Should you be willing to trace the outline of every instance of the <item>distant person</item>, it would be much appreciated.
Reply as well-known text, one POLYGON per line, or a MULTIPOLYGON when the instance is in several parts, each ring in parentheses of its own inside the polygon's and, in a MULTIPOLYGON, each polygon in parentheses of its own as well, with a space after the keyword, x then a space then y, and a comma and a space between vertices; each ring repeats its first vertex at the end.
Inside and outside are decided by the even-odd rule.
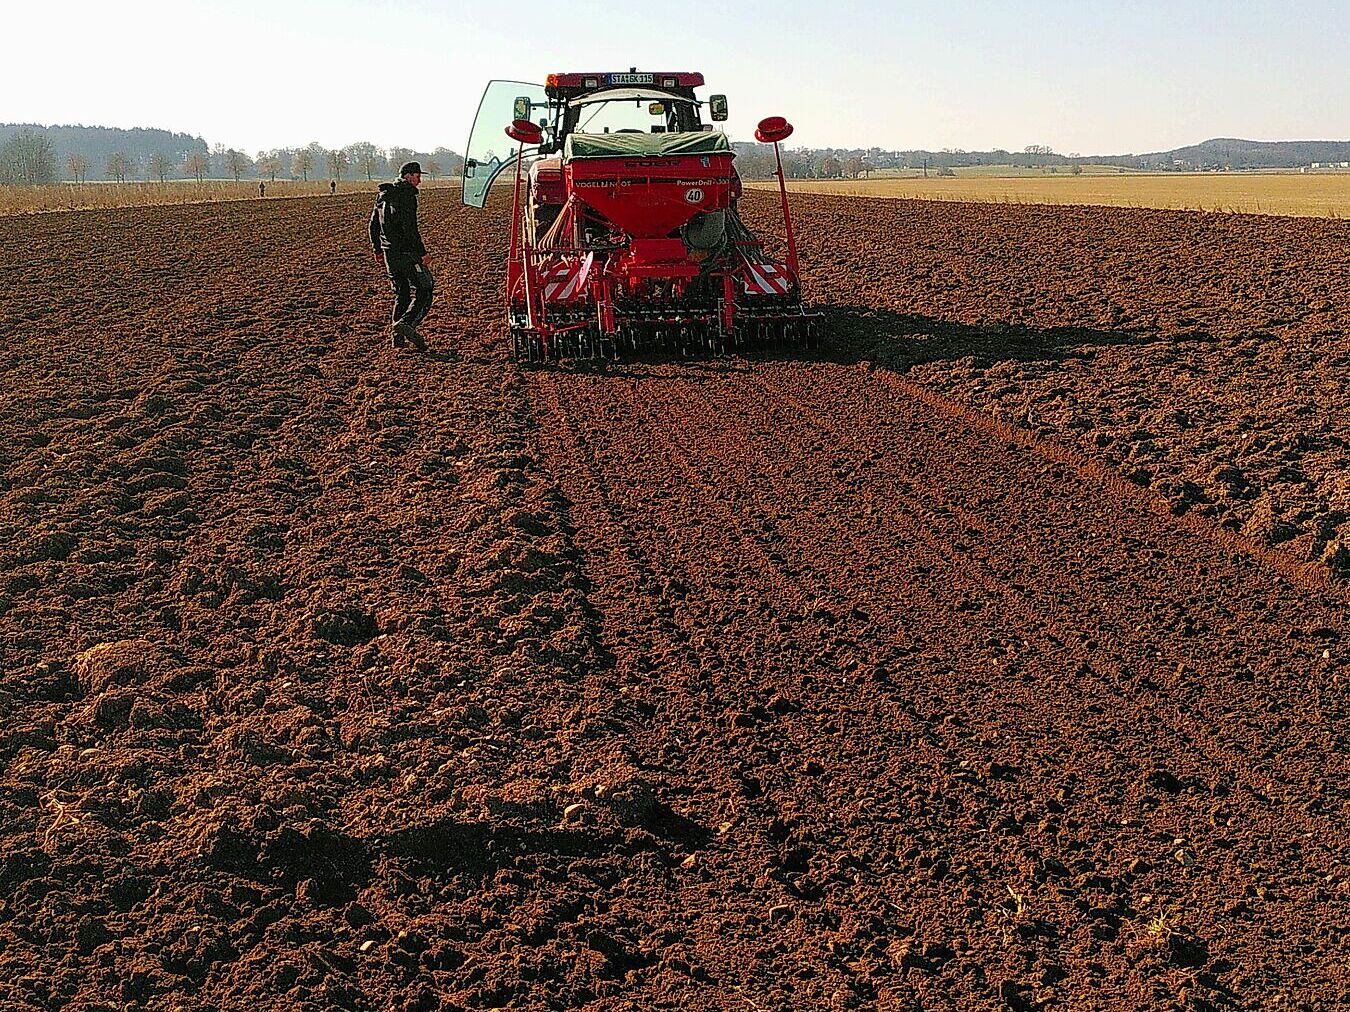
POLYGON ((335 195, 336 189, 336 179, 330 181, 330 195, 335 195))
POLYGON ((259 194, 260 198, 265 197, 265 182, 259 181, 259 194))
POLYGON ((419 162, 411 161, 401 166, 399 183, 381 183, 369 224, 369 232, 376 260, 385 266, 395 293, 391 341, 394 348, 402 348, 406 339, 421 351, 426 349, 426 343, 416 329, 426 316, 431 306, 434 281, 428 266, 429 256, 420 234, 417 218, 418 194, 422 174, 419 162))

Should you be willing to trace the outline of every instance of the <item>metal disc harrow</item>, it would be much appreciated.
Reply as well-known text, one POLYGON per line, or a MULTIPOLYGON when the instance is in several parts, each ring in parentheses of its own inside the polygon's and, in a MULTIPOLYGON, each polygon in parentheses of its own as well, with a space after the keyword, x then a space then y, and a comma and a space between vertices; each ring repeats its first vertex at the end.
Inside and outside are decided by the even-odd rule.
POLYGON ((636 315, 622 320, 613 334, 605 335, 596 321, 551 334, 548 338, 520 323, 510 328, 508 340, 512 360, 519 362, 609 360, 642 355, 711 356, 788 348, 819 349, 825 338, 826 326, 823 314, 804 312, 796 315, 759 318, 743 314, 737 327, 728 334, 720 328, 717 318, 654 319, 636 315))

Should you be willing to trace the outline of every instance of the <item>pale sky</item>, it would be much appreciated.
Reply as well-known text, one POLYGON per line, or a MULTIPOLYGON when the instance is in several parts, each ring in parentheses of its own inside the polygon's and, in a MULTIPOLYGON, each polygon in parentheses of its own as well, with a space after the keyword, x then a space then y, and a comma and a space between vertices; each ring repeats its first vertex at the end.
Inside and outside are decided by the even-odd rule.
POLYGON ((1060 153, 1107 154, 1164 150, 1222 135, 1252 139, 1350 139, 1350 2, 1241 0, 1028 0, 1022 3, 934 0, 876 5, 849 0, 618 2, 516 0, 473 4, 408 0, 297 0, 249 5, 208 0, 150 0, 134 4, 67 0, 55 5, 21 3, 4 14, 5 51, 0 59, 0 121, 155 127, 185 132, 249 152, 316 141, 330 148, 361 140, 428 150, 441 144, 462 152, 481 90, 491 77, 539 81, 554 71, 699 70, 710 84, 703 92, 729 95, 733 139, 748 139, 758 118, 781 113, 796 125, 792 146, 1019 150, 1029 144, 1049 144, 1060 153))

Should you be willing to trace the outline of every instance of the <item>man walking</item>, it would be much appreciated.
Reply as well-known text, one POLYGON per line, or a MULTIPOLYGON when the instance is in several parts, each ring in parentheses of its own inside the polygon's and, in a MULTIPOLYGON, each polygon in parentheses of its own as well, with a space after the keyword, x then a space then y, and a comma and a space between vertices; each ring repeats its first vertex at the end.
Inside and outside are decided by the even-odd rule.
POLYGON ((414 160, 401 166, 399 183, 381 183, 370 221, 369 232, 376 260, 384 264, 395 293, 391 341, 395 348, 401 348, 407 340, 420 350, 425 350, 426 345, 416 328, 426 316, 431 306, 434 282, 428 267, 428 253, 420 235, 417 219, 418 188, 421 182, 421 165, 414 160))

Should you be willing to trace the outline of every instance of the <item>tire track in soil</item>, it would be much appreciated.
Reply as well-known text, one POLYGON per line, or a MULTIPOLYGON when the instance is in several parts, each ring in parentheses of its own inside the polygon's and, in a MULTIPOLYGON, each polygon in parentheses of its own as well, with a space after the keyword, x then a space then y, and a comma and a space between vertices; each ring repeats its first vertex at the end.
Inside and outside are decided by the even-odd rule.
MULTIPOLYGON (((1197 738, 1208 739, 1209 752, 1203 758, 1221 761, 1233 777, 1252 793, 1271 790, 1276 783, 1317 795, 1328 774, 1339 775, 1342 771, 1325 769, 1326 756, 1336 756, 1335 744, 1317 707, 1297 714, 1299 726, 1322 732, 1317 742, 1285 740, 1289 747, 1311 746, 1313 768, 1304 768, 1301 779, 1291 782, 1289 771, 1263 770, 1266 783, 1256 785, 1243 770, 1264 739, 1277 737, 1283 726, 1261 728, 1263 733, 1229 745, 1218 742, 1208 727, 1197 727, 1185 712, 1199 694, 1185 685, 1174 685, 1168 695, 1191 698, 1169 709, 1161 701, 1165 691, 1148 675, 1130 678, 1122 660, 1130 656, 1151 657, 1162 679, 1179 654, 1177 648, 1150 636, 1139 636, 1145 629, 1137 624, 1130 642, 1122 641, 1129 634, 1098 623, 1098 614, 1112 618, 1117 628, 1127 630, 1141 615, 1126 613, 1118 596, 1101 594, 1102 581, 1085 579, 1029 540, 1021 541, 1019 565, 998 564, 1005 551, 982 557, 972 553, 968 556, 976 566, 953 566, 958 578, 1009 601, 1027 623, 1039 610, 1029 594, 1018 592, 1014 577, 1022 566, 1034 561, 1041 570, 1053 570, 1073 586, 1074 594, 1063 601, 1076 603, 1084 611, 1076 626, 1093 627, 1116 645, 1111 654, 1114 679, 1107 679, 1092 669, 1091 658, 1102 651, 1076 650, 1080 677, 1090 678, 1123 701, 1149 711, 1184 746, 1197 738), (1171 662, 1164 659, 1163 647, 1173 653, 1171 662)), ((986 519, 956 505, 935 504, 932 499, 920 506, 917 497, 895 494, 895 498, 921 513, 937 531, 930 541, 949 563, 958 559, 953 547, 980 536, 997 535, 986 519)), ((764 386, 774 401, 794 404, 820 428, 842 442, 856 442, 865 453, 876 453, 876 446, 866 447, 855 432, 875 432, 875 424, 850 431, 832 423, 822 414, 823 406, 808 408, 781 387, 769 383, 764 386)), ((1240 546, 1264 562, 1277 561, 1277 571, 1298 579, 1314 592, 1328 588, 1322 574, 1261 551, 1255 546, 1240 546)), ((1246 700, 1251 709, 1260 701, 1263 710, 1270 695, 1291 698, 1296 706, 1303 702, 1294 690, 1306 681, 1300 677, 1284 684, 1262 685, 1262 700, 1246 700)), ((955 423, 983 428, 967 409, 948 403, 944 406, 955 423)), ((1196 533, 1219 535, 1226 548, 1240 542, 1228 532, 1210 531, 1192 521, 1183 526, 1196 533)), ((1341 620, 1328 602, 1320 610, 1320 619, 1331 629, 1341 620)), ((1178 667, 1207 663, 1204 649, 1189 651, 1178 667)), ((1244 682, 1234 681, 1226 689, 1251 696, 1244 682)), ((1295 818, 1320 831, 1323 824, 1294 813, 1295 818)), ((1090 472, 1084 475, 1090 489, 1097 484, 1090 472)), ((1011 433, 993 432, 994 438, 1010 438, 1011 433)), ((1245 631, 1245 639, 1258 641, 1262 638, 1245 631)), ((1288 762, 1292 756, 1278 755, 1279 762, 1288 762)), ((1159 515, 1170 518, 1170 514, 1154 509, 1159 515)), ((1033 451, 1039 443, 1030 440, 1033 451)))
MULTIPOLYGON (((656 715, 662 725, 631 734, 642 767, 663 771, 663 787, 681 799, 680 809, 699 813, 706 822, 715 811, 722 830, 742 835, 748 822, 767 823, 744 810, 744 777, 764 767, 764 760, 741 756, 729 764, 719 746, 728 715, 714 681, 728 666, 740 673, 732 679, 741 688, 747 681, 743 663, 729 647, 740 630, 725 624, 714 638, 708 635, 713 608, 697 601, 699 589, 678 579, 688 571, 662 558, 667 528, 653 524, 635 527, 624 518, 628 508, 611 492, 612 468, 602 468, 596 445, 602 434, 570 423, 568 409, 555 401, 556 390, 545 380, 542 398, 560 424, 555 436, 542 429, 540 441, 569 464, 559 473, 578 522, 578 537, 589 555, 606 559, 603 585, 596 585, 591 602, 625 615, 615 649, 622 667, 643 680, 642 691, 670 698, 656 715), (672 762, 669 743, 674 728, 679 753, 672 762), (644 645, 638 652, 630 648, 634 639, 644 645)), ((750 979, 757 960, 772 953, 755 929, 763 914, 763 868, 773 866, 774 844, 761 840, 751 844, 749 857, 719 840, 697 856, 723 878, 729 875, 741 884, 733 890, 715 879, 711 887, 686 884, 683 910, 700 912, 695 927, 697 958, 690 958, 696 977, 714 986, 699 992, 700 1007, 741 1007, 740 991, 725 982, 750 979), (741 929, 739 943, 730 945, 722 932, 733 923, 741 929)), ((638 449, 653 434, 628 432, 638 449)), ((825 966, 827 953, 817 951, 814 958, 825 966)))
MULTIPOLYGON (((970 541, 970 535, 976 532, 969 530, 962 530, 958 528, 952 531, 951 538, 954 544, 960 545, 962 537, 970 541)), ((822 423, 821 428, 827 430, 831 427, 825 423, 822 423)), ((940 507, 935 515, 939 515, 946 510, 940 507)), ((776 392, 773 401, 776 403, 778 399, 776 392)), ((946 606, 949 610, 951 601, 946 606)))
MULTIPOLYGON (((739 630, 728 630, 731 631, 741 631, 739 630)), ((641 443, 641 440, 639 440, 639 443, 641 443)))
MULTIPOLYGON (((969 710, 996 723, 1003 732, 1015 730, 1020 710, 1007 702, 1016 698, 1028 712, 1044 711, 1044 693, 1057 700, 1055 736, 1074 745, 1060 756, 1082 765, 1099 763, 1115 776, 1075 770, 1086 794, 1109 798, 1141 793, 1131 782, 1155 774, 1165 783, 1197 780, 1204 784, 1195 797, 1165 801, 1163 807, 1185 807, 1162 821, 1168 824, 1167 841, 1183 840, 1193 847, 1199 839, 1209 861, 1217 854, 1221 869, 1208 872, 1205 889, 1182 877, 1180 861, 1169 868, 1165 851, 1157 870, 1146 867, 1123 871, 1124 862, 1110 853, 1102 856, 1129 887, 1115 891, 1138 896, 1185 896, 1204 910, 1221 906, 1233 892, 1253 889, 1251 870, 1235 860, 1223 861, 1223 848, 1235 848, 1223 827, 1230 822, 1244 823, 1236 850, 1250 859, 1262 850, 1250 823, 1261 825, 1288 846, 1295 835, 1310 826, 1326 838, 1330 820, 1295 814, 1293 826, 1283 826, 1280 811, 1266 811, 1268 799, 1232 796, 1224 781, 1243 782, 1239 753, 1202 741, 1213 736, 1200 727, 1198 737, 1195 725, 1177 728, 1178 718, 1159 706, 1157 692, 1136 698, 1134 681, 1122 678, 1116 682, 1092 674, 1097 702, 1091 704, 1063 691, 1085 673, 1083 666, 1098 650, 1090 652, 1042 632, 1044 609, 1061 612, 1070 628, 1079 624, 1088 610, 1069 604, 1090 585, 1080 580, 1071 592, 1041 593, 1037 602, 1009 577, 1020 569, 1001 560, 1000 546, 977 556, 963 555, 953 544, 970 553, 969 540, 981 531, 968 525, 977 517, 969 508, 959 508, 958 495, 943 497, 944 484, 932 489, 922 504, 910 493, 914 484, 887 476, 890 482, 874 492, 842 493, 811 510, 787 517, 785 540, 797 542, 795 561, 805 562, 817 587, 834 589, 846 606, 859 601, 870 609, 868 633, 880 646, 886 635, 876 632, 877 616, 884 616, 899 630, 904 612, 911 628, 925 626, 915 615, 956 616, 973 591, 1013 600, 1012 617, 1000 622, 1004 642, 1014 642, 1019 633, 1035 639, 1061 658, 1027 666, 1034 677, 1031 684, 1011 676, 1020 663, 991 685, 966 680, 938 679, 935 685, 969 701, 973 690, 982 690, 969 710), (868 537, 860 537, 857 530, 833 531, 828 523, 812 517, 859 518, 881 514, 892 527, 877 538, 877 527, 867 527, 868 537), (918 548, 931 569, 941 569, 938 579, 914 559, 899 563, 885 557, 887 549, 898 540, 918 548), (1229 775, 1210 785, 1207 765, 1218 747, 1229 775), (887 585, 901 575, 907 578, 894 606, 887 608, 887 585), (1122 762, 1115 752, 1124 741, 1133 741, 1134 763, 1122 762), (1142 718, 1147 726, 1136 730, 1129 726, 1142 718), (818 569, 825 559, 835 568, 818 569), (1219 804, 1207 788, 1219 791, 1219 804), (832 550, 821 556, 823 545, 830 545, 832 550), (917 600, 911 588, 922 587, 917 600), (804 532, 794 540, 792 530, 804 532)), ((915 400, 901 419, 884 426, 862 412, 830 420, 797 401, 798 421, 787 420, 785 404, 792 403, 773 382, 789 376, 800 389, 839 410, 841 402, 853 407, 845 393, 849 386, 859 386, 876 405, 875 391, 868 391, 857 369, 842 380, 823 379, 815 369, 759 365, 740 376, 711 379, 668 369, 646 379, 579 377, 531 379, 550 388, 540 411, 547 431, 550 419, 567 416, 569 430, 585 429, 588 441, 606 447, 610 456, 599 459, 592 450, 585 472, 607 487, 605 513, 629 512, 625 536, 631 543, 649 541, 660 548, 647 550, 649 559, 659 550, 696 589, 683 596, 700 601, 709 614, 724 619, 731 609, 724 592, 697 559, 691 562, 687 550, 710 550, 727 530, 740 529, 734 540, 745 551, 741 578, 761 591, 777 610, 783 607, 782 567, 771 564, 769 581, 750 562, 768 560, 746 531, 755 526, 746 517, 766 518, 779 512, 769 508, 768 490, 800 509, 813 489, 819 494, 840 476, 811 467, 810 458, 800 455, 800 447, 813 436, 834 440, 851 424, 850 439, 864 448, 878 434, 905 436, 917 430, 929 443, 956 434, 960 422, 918 423, 915 400), (723 526, 711 536, 706 528, 688 522, 701 512, 719 515, 723 526), (739 431, 767 438, 758 446, 753 439, 727 440, 727 434, 739 431), (662 472, 672 462, 687 478, 682 482, 662 472), (621 474, 630 496, 610 487, 621 474), (806 474, 795 482, 784 480, 783 471, 806 474), (730 510, 746 507, 740 520, 733 519, 730 510), (701 452, 706 460, 703 469, 692 461, 701 452), (670 495, 673 505, 663 501, 676 488, 685 496, 670 495), (797 455, 784 454, 784 447, 798 449, 797 455), (690 402, 700 402, 701 410, 690 410, 690 402), (605 392, 604 383, 619 389, 605 392)), ((1130 820, 1118 821, 1125 810, 1123 801, 1120 809, 1100 808, 1069 835, 1054 830, 1043 839, 1046 853, 1091 849, 1088 840, 1115 840, 1123 852, 1156 854, 1160 849, 1158 832, 1147 834, 1139 826, 1128 832, 1130 820)), ((1222 977, 1235 971, 1229 957, 1238 959, 1236 978, 1242 985, 1267 973, 1273 978, 1278 972, 1266 967, 1261 943, 1251 943, 1249 932, 1211 940, 1225 955, 1216 958, 1203 983, 1220 996, 1231 986, 1222 977)), ((605 614, 606 635, 621 638, 640 622, 631 609, 606 598, 603 564, 591 559, 588 565, 601 567, 593 581, 597 589, 593 602, 605 614)), ((1276 921, 1316 904, 1322 883, 1296 873, 1284 882, 1294 893, 1271 918, 1276 921)), ((1121 926, 1139 931, 1148 911, 1117 901, 1115 910, 1102 923, 1110 941, 1122 936, 1121 926)), ((1133 957, 1116 960, 1116 979, 1124 982, 1118 996, 1124 1001, 1147 989, 1147 972, 1130 977, 1133 957)), ((949 768, 958 773, 974 759, 988 761, 989 749, 971 749, 958 741, 942 741, 948 752, 949 768), (953 761, 952 754, 968 757, 953 761)), ((545 451, 556 459, 552 466, 559 481, 570 487, 569 462, 576 457, 577 442, 570 442, 566 450, 545 451)), ((987 857, 968 844, 971 833, 961 840, 962 856, 991 870, 1006 866, 997 852, 987 857)), ((1319 854, 1309 855, 1327 873, 1344 850, 1337 840, 1327 840, 1319 854)), ((928 686, 909 684, 938 714, 951 700, 928 686)), ((1115 653, 1120 659, 1146 654, 1153 640, 1118 642, 1115 653)), ((734 702, 747 702, 745 682, 720 678, 718 687, 734 702)), ((946 668, 957 671, 973 643, 946 645, 946 668)), ((1328 987, 1336 977, 1312 958, 1307 980, 1324 979, 1328 987)), ((900 707, 886 715, 891 731, 898 719, 912 733, 916 723, 900 707)), ((728 638, 743 644, 757 639, 743 628, 728 623, 728 638)), ((1038 562, 1046 572, 1054 559, 1027 551, 1024 543, 1020 562, 1038 562)), ((1069 974, 1061 988, 1091 986, 1079 968, 1069 974)), ((1048 801, 1065 807, 1045 790, 1022 797, 1043 806, 1048 801)), ((915 887, 901 875, 886 884, 902 894, 915 887)), ((846 686, 847 695, 836 707, 858 703, 859 685, 846 686)), ((990 951, 986 966, 1004 974, 1013 972, 990 951)), ((1060 475, 1054 479, 1060 489, 1074 487, 1082 501, 1083 486, 1060 475)), ((1142 521, 1130 512, 1115 525, 1135 529, 1142 521)), ((940 624, 931 620, 924 629, 928 636, 942 640, 940 624)), ((963 440, 993 442, 982 433, 959 432, 963 440)), ((1069 920, 1082 913, 1067 903, 1058 911, 1069 920)), ((958 909, 947 909, 941 922, 959 923, 958 909)), ((859 770, 846 768, 841 775, 847 781, 857 781, 859 770)), ((934 839, 953 836, 951 825, 933 834, 934 839)), ((1043 953, 1028 962, 1038 967, 1051 958, 1043 953)), ((1056 778, 1041 776, 1016 778, 1022 788, 1025 781, 1056 778)), ((1123 944, 1115 946, 1117 956, 1132 956, 1123 944)), ((1197 554, 1213 556, 1216 552, 1201 545, 1197 554)), ((1025 469, 1000 462, 999 471, 1025 469)), ((941 758, 933 760, 929 770, 942 770, 941 758)), ((1258 641, 1270 631, 1263 627, 1252 638, 1258 641)), ((770 677, 789 681, 782 672, 771 671, 770 677)), ((1066 532, 1063 524, 1052 528, 1059 537, 1066 532)), ((586 522, 578 514, 578 528, 584 532, 586 522)), ((1145 529, 1157 522, 1145 517, 1142 522, 1145 529)), ((1083 946, 1089 954, 1095 947, 1089 939, 1083 946)), ((1087 487, 1088 495, 1099 495, 1099 488, 1087 487)), ((1166 797, 1169 791, 1154 787, 1153 792, 1166 797)), ((876 986, 861 991, 876 997, 876 986)), ((1105 995, 1097 981, 1093 994, 1105 995)), ((1000 749, 1003 758, 1018 750, 1000 749)), ((1099 949, 1103 938, 1090 934, 1099 949)), ((1160 593, 1157 585, 1139 589, 1160 593)), ((889 463, 903 468, 904 458, 889 463)), ((1056 966, 1041 967, 1042 976, 1056 966)), ((610 645, 622 657, 621 645, 610 645)), ((996 460, 999 451, 986 447, 996 460)), ((1289 850, 1280 858, 1287 864, 1289 850)), ((1166 965, 1157 974, 1166 977, 1166 965)), ((986 880, 999 881, 997 873, 986 880)))
MULTIPOLYGON (((1160 707, 1157 701, 1163 690, 1139 693, 1136 681, 1119 680, 1116 684, 1102 680, 1085 662, 1079 669, 1079 687, 1084 677, 1101 682, 1101 686, 1109 693, 1124 693, 1124 702, 1139 703, 1131 697, 1136 694, 1144 696, 1141 705, 1155 712, 1176 742, 1174 753, 1183 753, 1199 749, 1208 758, 1217 752, 1228 769, 1227 782, 1247 787, 1254 809, 1240 816, 1232 817, 1233 821, 1252 821, 1262 824, 1275 838, 1282 838, 1295 849, 1302 845, 1298 838, 1318 836, 1322 847, 1320 853, 1305 856, 1304 860, 1321 865, 1329 881, 1336 879, 1335 869, 1342 850, 1337 841, 1326 838, 1335 834, 1335 812, 1340 806, 1338 796, 1340 792, 1333 789, 1328 799, 1328 781, 1336 783, 1334 771, 1322 770, 1320 775, 1308 771, 1302 796, 1315 798, 1308 807, 1310 811, 1320 811, 1324 817, 1319 818, 1294 808, 1282 808, 1294 803, 1293 798, 1277 799, 1273 801, 1261 792, 1270 790, 1263 784, 1259 790, 1252 786, 1242 767, 1242 744, 1237 749, 1204 747, 1205 738, 1213 739, 1206 728, 1197 729, 1184 713, 1186 706, 1179 707, 1176 715, 1169 714, 1166 707, 1160 707), (1277 820, 1281 817, 1291 825, 1280 826, 1277 820), (1330 803, 1330 812, 1323 804, 1324 800, 1330 803), (1192 742, 1197 738, 1200 742, 1199 746, 1192 742)), ((947 535, 951 544, 960 544, 963 538, 968 542, 975 531, 967 526, 971 518, 967 515, 961 524, 953 524, 947 535)), ((1283 786, 1291 788, 1285 794, 1299 796, 1293 789, 1300 786, 1295 778, 1285 775, 1279 778, 1283 786)), ((1329 741, 1323 741, 1323 758, 1336 755, 1335 746, 1329 741)), ((996 590, 1000 587, 1000 574, 995 573, 986 585, 996 590)), ((1292 685, 1276 686, 1274 690, 1295 697, 1292 685)), ((818 414, 812 413, 824 429, 832 429, 818 414)), ((1053 571, 1063 574, 1069 573, 1069 568, 1059 564, 1053 571)), ((1121 656, 1139 655, 1141 650, 1122 651, 1121 656)), ((871 428, 861 423, 854 431, 870 432, 871 428)), ((779 390, 773 389, 772 403, 779 403, 779 390)), ((876 404, 865 392, 861 399, 866 403, 876 404)), ((1316 895, 1305 898, 1305 902, 1316 902, 1316 895)), ((1278 737, 1279 727, 1267 729, 1278 737)), ((1256 739, 1246 744, 1256 747, 1260 741, 1256 739)), ((1171 768, 1182 772, 1174 760, 1171 768)), ((811 383, 799 383, 804 387, 810 388, 811 383)), ((1232 688, 1243 688, 1240 684, 1235 683, 1232 688)), ((1202 657, 1199 663, 1203 669, 1205 665, 1202 657)), ((1224 707, 1225 715, 1230 711, 1230 707, 1224 707)), ((1146 688, 1149 682, 1144 678, 1143 683, 1146 688)), ((838 411, 838 404, 833 404, 834 409, 838 411)))

